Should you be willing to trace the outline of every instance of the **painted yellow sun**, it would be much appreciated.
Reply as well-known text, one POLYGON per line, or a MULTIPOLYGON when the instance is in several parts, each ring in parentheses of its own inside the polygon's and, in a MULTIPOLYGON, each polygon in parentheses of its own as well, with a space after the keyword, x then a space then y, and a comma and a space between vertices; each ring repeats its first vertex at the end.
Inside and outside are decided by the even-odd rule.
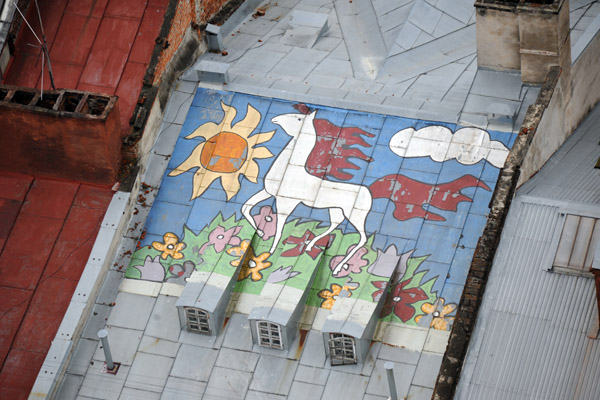
POLYGON ((217 179, 219 179, 229 201, 240 189, 240 174, 250 181, 256 184, 259 173, 258 164, 253 160, 272 157, 273 155, 266 147, 255 147, 271 139, 275 131, 254 134, 250 136, 260 122, 261 113, 248 103, 246 116, 234 125, 231 125, 237 113, 236 109, 221 102, 221 106, 225 114, 223 120, 218 124, 209 121, 199 127, 185 138, 190 139, 200 137, 206 140, 196 146, 188 158, 180 165, 170 172, 168 176, 176 176, 197 167, 193 180, 193 191, 191 199, 199 197, 217 179))

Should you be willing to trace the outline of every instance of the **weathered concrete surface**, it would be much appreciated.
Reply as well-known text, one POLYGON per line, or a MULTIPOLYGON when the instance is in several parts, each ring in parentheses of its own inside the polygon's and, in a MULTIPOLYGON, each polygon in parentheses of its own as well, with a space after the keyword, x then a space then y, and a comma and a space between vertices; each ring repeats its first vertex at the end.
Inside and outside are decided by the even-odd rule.
POLYGON ((480 0, 475 2, 477 23, 476 22, 477 52, 478 66, 501 69, 520 69, 521 65, 519 34, 519 22, 516 10, 516 4, 508 4, 504 2, 484 3, 480 0))
POLYGON ((499 69, 520 69, 523 82, 539 83, 543 82, 551 65, 560 65, 565 71, 570 64, 570 45, 569 4, 568 0, 555 0, 540 4, 527 1, 508 1, 478 0, 474 3, 477 10, 477 32, 478 66, 499 69))
POLYGON ((575 129, 592 108, 600 99, 600 71, 597 66, 600 59, 600 35, 597 34, 585 51, 571 67, 570 74, 563 70, 557 83, 557 87, 539 123, 536 134, 532 141, 531 146, 521 166, 521 175, 518 183, 519 187, 535 174, 575 129))
POLYGON ((551 65, 560 65, 563 70, 567 70, 571 63, 570 52, 569 1, 554 0, 553 4, 543 5, 531 5, 524 1, 517 7, 521 60, 521 72, 523 81, 536 83, 544 80, 551 65))

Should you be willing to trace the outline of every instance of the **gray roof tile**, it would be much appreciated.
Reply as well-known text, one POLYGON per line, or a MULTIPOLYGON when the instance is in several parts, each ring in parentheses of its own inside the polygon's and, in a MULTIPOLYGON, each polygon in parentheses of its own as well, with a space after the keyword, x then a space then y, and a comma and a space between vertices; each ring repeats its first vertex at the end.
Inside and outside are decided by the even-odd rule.
POLYGON ((84 377, 79 375, 65 374, 64 380, 59 389, 56 395, 56 399, 67 400, 72 400, 76 399, 78 391, 83 381, 84 377))
POLYGON ((121 392, 130 369, 130 366, 121 366, 117 375, 108 374, 102 372, 103 362, 94 361, 94 365, 90 366, 79 391, 79 396, 83 396, 95 399, 106 400, 117 400, 121 392))
POLYGON ((435 5, 436 8, 440 10, 465 24, 470 22, 471 17, 475 14, 475 9, 473 6, 473 0, 438 0, 435 5))
POLYGON ((315 50, 325 51, 329 54, 335 50, 342 42, 342 38, 330 37, 322 37, 313 45, 312 49, 315 50))
POLYGON ((218 354, 217 350, 183 344, 181 346, 177 355, 170 374, 172 376, 173 376, 207 382, 210 376, 218 354), (202 362, 197 361, 202 360, 202 362))
MULTIPOLYGON (((96 299, 96 304, 110 304, 115 301, 115 297, 117 296, 119 286, 124 277, 124 272, 115 270, 109 270, 105 278, 99 293, 96 299)), ((149 207, 148 207, 138 213, 135 217, 145 212, 145 214, 149 213, 149 207)), ((142 228, 140 227, 136 240, 138 239, 142 228)), ((144 225, 143 222, 138 225, 144 225)))
POLYGON ((412 351, 408 349, 400 347, 396 347, 383 344, 379 354, 379 358, 381 359, 409 364, 417 365, 421 353, 417 351, 412 351))
POLYGON ((323 394, 322 398, 326 399, 335 398, 351 400, 356 399, 362 399, 368 384, 369 378, 363 376, 332 370, 323 394))
POLYGON ((170 123, 176 123, 182 125, 185 120, 187 113, 187 111, 192 102, 193 98, 193 94, 176 91, 175 90, 171 96, 170 96, 165 113, 163 118, 163 122, 170 123))
POLYGON ((161 393, 164 387, 173 363, 173 359, 169 357, 165 357, 151 354, 141 353, 137 353, 126 380, 125 386, 136 389, 147 390, 161 393))
POLYGON ((347 61, 330 57, 326 59, 320 63, 315 67, 314 72, 335 76, 350 77, 354 76, 351 63, 347 61))
POLYGON ((284 395, 288 394, 299 362, 272 356, 262 355, 255 369, 252 381, 250 384, 250 389, 258 391, 267 392, 284 395))
POLYGON ((295 83, 302 82, 306 76, 308 76, 319 63, 308 61, 302 61, 285 58, 279 62, 267 73, 266 77, 273 79, 280 79, 295 83))
POLYGON ((307 85, 313 86, 324 87, 334 89, 339 89, 344 83, 347 78, 339 77, 335 77, 327 75, 315 73, 312 73, 303 80, 309 84, 307 85))
POLYGON ((215 365, 220 367, 239 370, 249 372, 253 372, 256 365, 260 356, 258 354, 249 352, 225 348, 222 348, 219 353, 215 365))
POLYGON ((415 0, 415 1, 408 19, 409 21, 420 29, 432 35, 443 14, 443 13, 423 0, 415 0))
POLYGON ((289 82, 282 80, 276 80, 270 87, 273 89, 285 91, 291 91, 299 93, 307 93, 311 86, 303 82, 299 82, 297 83, 293 82, 289 82))
POLYGON ((228 322, 225 337, 223 344, 224 347, 247 351, 252 351, 253 345, 252 335, 250 330, 250 326, 246 315, 236 313, 232 315, 228 322))
POLYGON ((180 343, 176 341, 175 342, 166 340, 144 335, 140 342, 138 351, 142 352, 170 357, 174 357, 176 356, 180 346, 180 343))
POLYGON ((492 96, 512 100, 520 100, 521 90, 523 84, 520 75, 507 72, 484 70, 479 70, 477 73, 473 82, 472 93, 487 96, 492 96))
POLYGON ((111 310, 111 307, 101 304, 94 304, 92 311, 88 320, 81 335, 82 338, 97 340, 98 338, 97 334, 99 330, 105 328, 106 324, 106 320, 111 310))
POLYGON ((433 388, 439 371, 442 359, 442 354, 432 353, 423 351, 421 354, 412 382, 412 384, 420 386, 433 388))
MULTIPOLYGON (((113 327, 108 327, 108 341, 113 360, 119 362, 123 365, 130 365, 133 363, 137 349, 142 337, 143 333, 142 331, 113 327)), ((102 348, 102 343, 97 341, 97 347, 93 357, 96 360, 105 360, 104 352, 102 348)))
POLYGON ((69 374, 81 375, 85 375, 96 349, 98 342, 92 340, 80 339, 74 352, 67 370, 69 374))
MULTIPOLYGON (((367 393, 383 396, 389 396, 389 389, 386 370, 385 370, 384 365, 386 361, 378 360, 376 364, 367 389, 367 393)), ((400 398, 406 397, 408 393, 411 381, 413 377, 416 366, 402 363, 395 363, 394 368, 394 375, 397 393, 400 398)))
POLYGON ((430 400, 432 397, 433 393, 433 389, 425 387, 412 385, 411 384, 407 398, 409 398, 412 400, 430 400))
POLYGON ((124 387, 118 400, 137 400, 141 399, 150 400, 159 400, 161 397, 161 393, 152 391, 144 390, 137 388, 124 387))
POLYGON ((395 41, 395 43, 405 49, 411 49, 417 40, 419 36, 423 30, 418 27, 414 24, 408 21, 402 27, 395 41))
POLYGON ((417 38, 417 39, 413 45, 413 47, 420 46, 429 42, 436 39, 435 38, 435 37, 423 31, 422 30, 417 38))
POLYGON ((147 296, 138 295, 124 292, 119 292, 115 300, 115 304, 107 321, 107 325, 140 330, 146 329, 145 328, 155 303, 155 298, 147 296))
POLYGON ((434 37, 438 38, 455 31, 464 27, 465 25, 456 19, 446 14, 443 14, 437 26, 432 34, 434 37))
POLYGON ((287 396, 274 394, 272 393, 268 393, 250 390, 248 390, 245 400, 284 400, 288 397, 287 396))
POLYGON ((323 393, 324 387, 319 385, 300 382, 294 381, 291 387, 289 394, 287 398, 291 400, 317 399, 319 399, 323 393))
POLYGON ((172 341, 177 341, 180 335, 181 328, 178 314, 175 305, 178 299, 177 297, 160 295, 157 299, 153 311, 146 327, 145 334, 151 336, 172 341))
POLYGON ((326 357, 324 350, 324 344, 322 336, 320 332, 314 330, 310 330, 308 334, 305 342, 300 362, 303 365, 321 368, 324 366, 326 357))
POLYGON ((325 385, 330 372, 330 370, 326 369, 311 367, 303 365, 299 365, 294 378, 297 381, 319 385, 325 385))
POLYGON ((162 400, 198 400, 203 394, 207 384, 199 381, 169 376, 166 383, 161 399, 162 400))
POLYGON ((237 32, 260 36, 265 34, 277 24, 277 21, 273 21, 266 18, 259 18, 253 19, 251 18, 246 20, 246 22, 239 26, 237 32))
POLYGON ((228 369, 219 367, 215 367, 207 386, 204 394, 203 399, 207 400, 236 399, 244 399, 252 374, 248 372, 228 369))
POLYGON ((379 15, 383 15, 390 12, 394 11, 395 9, 400 8, 412 2, 414 0, 373 0, 373 6, 378 16, 379 15))
POLYGON ((341 42, 331 53, 329 57, 330 59, 339 60, 349 61, 349 56, 345 42, 341 42))

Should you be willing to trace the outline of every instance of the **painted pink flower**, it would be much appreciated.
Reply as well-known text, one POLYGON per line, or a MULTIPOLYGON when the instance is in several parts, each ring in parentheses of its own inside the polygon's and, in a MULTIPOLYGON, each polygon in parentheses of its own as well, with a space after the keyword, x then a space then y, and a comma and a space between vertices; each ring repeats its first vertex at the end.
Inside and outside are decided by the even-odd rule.
POLYGON ((240 226, 234 227, 227 230, 222 226, 218 225, 209 235, 208 242, 203 245, 199 251, 199 254, 203 254, 206 249, 207 248, 212 245, 217 253, 222 252, 228 244, 229 245, 237 246, 241 243, 241 239, 237 235, 243 227, 240 226))
MULTIPOLYGON (((341 269, 337 275, 333 276, 337 278, 346 276, 352 273, 361 273, 362 268, 368 265, 369 261, 363 258, 368 252, 367 248, 362 247, 349 259, 345 266, 341 269)), ((330 262, 330 268, 333 272, 337 265, 342 261, 345 256, 341 255, 332 258, 330 262)), ((347 253, 351 251, 356 246, 352 246, 348 248, 347 253)))
POLYGON ((276 232, 277 215, 270 206, 262 206, 260 210, 259 214, 253 216, 254 222, 255 222, 259 232, 263 232, 261 236, 263 240, 267 240, 274 236, 276 232))

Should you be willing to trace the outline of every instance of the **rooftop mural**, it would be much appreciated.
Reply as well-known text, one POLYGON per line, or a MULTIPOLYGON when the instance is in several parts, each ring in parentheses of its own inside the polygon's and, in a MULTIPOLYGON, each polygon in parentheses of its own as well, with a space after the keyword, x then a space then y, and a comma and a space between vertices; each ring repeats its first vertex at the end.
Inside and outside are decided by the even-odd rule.
POLYGON ((331 310, 340 294, 374 303, 390 289, 380 317, 384 320, 449 330, 477 241, 483 229, 496 178, 514 140, 514 134, 352 111, 200 88, 196 93, 157 196, 126 274, 127 278, 184 284, 194 270, 220 274, 231 279, 241 263, 235 291, 259 295, 266 281, 311 291, 306 304, 331 310), (401 257, 399 265, 375 264, 379 256, 391 253, 401 257), (388 286, 389 276, 395 267, 396 273, 388 286), (311 288, 310 278, 317 268, 311 288))

